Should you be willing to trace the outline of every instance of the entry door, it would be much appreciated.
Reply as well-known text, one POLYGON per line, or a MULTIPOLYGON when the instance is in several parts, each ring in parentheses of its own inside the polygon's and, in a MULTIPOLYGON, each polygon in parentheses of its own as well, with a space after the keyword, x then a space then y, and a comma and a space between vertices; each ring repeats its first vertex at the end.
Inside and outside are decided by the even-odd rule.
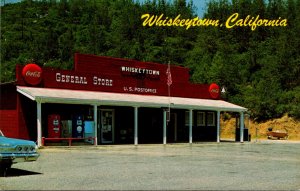
POLYGON ((171 113, 171 120, 174 124, 174 141, 177 142, 177 113, 171 113))
POLYGON ((100 113, 101 113, 101 123, 100 125, 101 143, 113 143, 114 141, 114 110, 110 109, 102 109, 100 113))
POLYGON ((167 134, 168 142, 177 142, 177 114, 175 113, 171 113, 170 118, 170 120, 168 126, 167 134))

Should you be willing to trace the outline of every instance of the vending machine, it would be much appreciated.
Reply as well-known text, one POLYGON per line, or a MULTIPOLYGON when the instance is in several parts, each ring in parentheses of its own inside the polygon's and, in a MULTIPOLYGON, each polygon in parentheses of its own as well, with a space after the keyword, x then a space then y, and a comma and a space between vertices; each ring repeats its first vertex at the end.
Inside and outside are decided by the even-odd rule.
POLYGON ((89 138, 89 137, 92 139, 86 139, 86 142, 93 144, 94 144, 94 139, 93 139, 95 136, 95 130, 94 121, 87 120, 89 121, 84 121, 84 136, 85 138, 89 138))
POLYGON ((52 115, 48 115, 48 137, 51 138, 60 138, 61 134, 61 126, 60 115, 56 114, 50 114, 52 115))
POLYGON ((73 117, 72 124, 72 137, 75 138, 84 138, 84 126, 83 115, 77 115, 73 117))

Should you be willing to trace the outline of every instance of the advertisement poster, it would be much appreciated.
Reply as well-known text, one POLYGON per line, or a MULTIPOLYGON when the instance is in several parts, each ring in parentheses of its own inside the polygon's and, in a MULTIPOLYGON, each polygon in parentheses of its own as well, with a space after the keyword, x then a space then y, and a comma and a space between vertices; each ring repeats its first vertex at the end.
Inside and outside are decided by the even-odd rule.
MULTIPOLYGON (((19 163, 13 158, 6 158, 0 154, 1 175, 7 176, 4 183, 0 182, 0 189, 41 189, 62 190, 66 189, 87 190, 217 190, 221 189, 256 190, 266 189, 285 190, 300 190, 299 148, 300 131, 300 0, 1 0, 1 40, 0 129, 4 137, 34 141, 41 154, 40 159, 33 163, 19 163), (40 181, 41 185, 20 182, 15 184, 9 178, 22 176, 31 181, 28 175, 33 175, 35 181, 40 181), (58 180, 55 184, 49 175, 51 168, 58 180), (278 167, 283 173, 277 172, 265 173, 278 167), (256 162, 270 160, 270 166, 256 162), (60 157, 71 158, 69 162, 60 159, 60 157), (62 173, 66 179, 60 182, 62 173), (61 169, 60 175, 55 169, 61 169), (274 182, 281 177, 279 183, 274 182), (103 151, 107 152, 101 157, 103 151)), ((2 141, 1 149, 13 144, 2 141)))

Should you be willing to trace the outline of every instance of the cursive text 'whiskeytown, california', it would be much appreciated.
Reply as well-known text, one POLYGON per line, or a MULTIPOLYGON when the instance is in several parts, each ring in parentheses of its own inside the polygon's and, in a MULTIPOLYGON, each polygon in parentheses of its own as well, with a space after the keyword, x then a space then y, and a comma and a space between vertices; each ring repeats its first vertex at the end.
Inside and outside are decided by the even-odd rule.
POLYGON ((229 16, 224 24, 219 21, 221 20, 215 19, 202 19, 198 17, 191 19, 183 19, 180 14, 174 18, 164 17, 164 14, 159 15, 142 14, 141 18, 143 21, 142 25, 152 27, 152 26, 165 27, 169 27, 173 26, 178 27, 183 27, 187 30, 192 27, 206 27, 210 26, 215 27, 221 27, 225 26, 228 29, 239 27, 249 27, 253 31, 258 27, 286 27, 288 22, 287 20, 280 17, 276 19, 268 19, 262 18, 258 15, 254 16, 248 15, 244 18, 241 18, 238 13, 234 13, 229 16))

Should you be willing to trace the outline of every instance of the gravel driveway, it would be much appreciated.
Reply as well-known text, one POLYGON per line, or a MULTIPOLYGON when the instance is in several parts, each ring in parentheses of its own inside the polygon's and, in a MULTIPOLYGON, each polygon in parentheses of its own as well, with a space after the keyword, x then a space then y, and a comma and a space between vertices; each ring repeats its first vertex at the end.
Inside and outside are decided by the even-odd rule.
POLYGON ((76 190, 190 190, 300 190, 300 143, 286 143, 280 144, 276 142, 240 143, 219 143, 183 144, 153 145, 122 145, 89 147, 91 146, 77 147, 49 147, 38 150, 41 155, 37 162, 30 163, 19 163, 12 166, 7 177, 0 178, 0 190, 65 190, 69 189, 76 190))

